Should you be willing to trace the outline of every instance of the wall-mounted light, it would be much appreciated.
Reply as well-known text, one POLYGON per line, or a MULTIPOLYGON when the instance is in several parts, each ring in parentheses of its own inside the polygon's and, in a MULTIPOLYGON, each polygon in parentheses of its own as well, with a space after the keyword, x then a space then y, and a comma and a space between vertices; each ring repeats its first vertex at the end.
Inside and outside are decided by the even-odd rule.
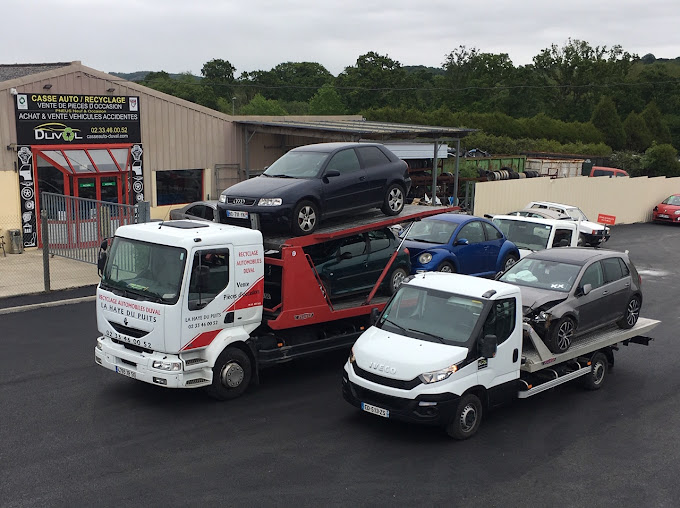
POLYGON ((48 90, 50 90, 52 88, 52 84, 48 83, 43 86, 43 89, 48 90))
POLYGON ((114 92, 115 90, 115 88, 113 87, 111 87, 106 90, 106 91, 110 93, 114 92))

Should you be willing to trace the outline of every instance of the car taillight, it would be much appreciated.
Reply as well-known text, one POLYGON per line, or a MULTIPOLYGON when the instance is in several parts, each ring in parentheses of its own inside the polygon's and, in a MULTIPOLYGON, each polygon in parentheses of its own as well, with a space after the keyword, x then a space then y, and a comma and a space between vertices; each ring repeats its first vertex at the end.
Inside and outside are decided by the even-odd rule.
POLYGON ((642 280, 640 273, 639 275, 638 273, 638 282, 639 286, 641 286, 642 280))

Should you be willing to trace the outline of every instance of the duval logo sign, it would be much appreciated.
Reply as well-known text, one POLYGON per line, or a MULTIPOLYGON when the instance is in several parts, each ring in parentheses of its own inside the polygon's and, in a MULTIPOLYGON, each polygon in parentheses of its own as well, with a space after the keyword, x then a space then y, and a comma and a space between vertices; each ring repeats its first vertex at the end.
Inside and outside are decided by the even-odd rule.
POLYGON ((80 129, 76 129, 69 127, 64 124, 52 122, 50 123, 45 123, 34 127, 34 134, 35 140, 60 140, 66 142, 79 141, 83 139, 80 134, 80 129))

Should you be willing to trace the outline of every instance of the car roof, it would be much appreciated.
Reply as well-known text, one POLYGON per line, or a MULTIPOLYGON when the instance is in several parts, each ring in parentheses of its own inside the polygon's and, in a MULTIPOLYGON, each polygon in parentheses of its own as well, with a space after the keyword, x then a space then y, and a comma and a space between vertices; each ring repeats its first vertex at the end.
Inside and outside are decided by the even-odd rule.
POLYGON ((332 142, 328 143, 320 143, 304 145, 295 148, 290 151, 304 151, 325 152, 329 152, 343 148, 363 146, 384 146, 378 143, 370 143, 348 142, 332 142))
POLYGON ((186 204, 183 208, 189 208, 196 205, 201 205, 201 204, 209 206, 216 208, 218 201, 216 200, 205 200, 201 201, 197 201, 186 204))
POLYGON ((549 206, 561 207, 566 209, 569 208, 577 208, 576 206, 559 203, 543 201, 532 201, 528 207, 527 208, 527 209, 532 207, 530 206, 536 204, 542 205, 549 206))
POLYGON ((565 247, 561 248, 541 250, 528 255, 523 259, 540 259, 550 261, 564 262, 573 264, 584 265, 592 260, 608 258, 613 256, 626 257, 624 253, 617 251, 605 249, 598 249, 583 247, 565 247))
POLYGON ((512 215, 519 212, 529 212, 539 214, 543 214, 547 216, 555 219, 570 218, 568 215, 557 211, 545 208, 528 208, 520 210, 515 211, 506 215, 512 215))
POLYGON ((424 221, 436 220, 449 222, 453 223, 460 224, 467 222, 474 219, 480 220, 486 222, 490 222, 485 219, 480 217, 465 214, 453 213, 443 213, 421 219, 424 221))

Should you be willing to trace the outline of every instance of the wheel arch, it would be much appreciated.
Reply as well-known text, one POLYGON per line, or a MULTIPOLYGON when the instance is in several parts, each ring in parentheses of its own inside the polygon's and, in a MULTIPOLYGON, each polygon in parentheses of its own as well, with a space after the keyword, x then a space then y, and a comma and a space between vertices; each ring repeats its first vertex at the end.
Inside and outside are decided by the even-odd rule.
POLYGON ((478 397, 482 404, 483 411, 485 412, 488 410, 489 406, 488 394, 487 390, 484 386, 480 385, 476 385, 469 388, 460 396, 462 397, 468 394, 473 394, 478 397))

